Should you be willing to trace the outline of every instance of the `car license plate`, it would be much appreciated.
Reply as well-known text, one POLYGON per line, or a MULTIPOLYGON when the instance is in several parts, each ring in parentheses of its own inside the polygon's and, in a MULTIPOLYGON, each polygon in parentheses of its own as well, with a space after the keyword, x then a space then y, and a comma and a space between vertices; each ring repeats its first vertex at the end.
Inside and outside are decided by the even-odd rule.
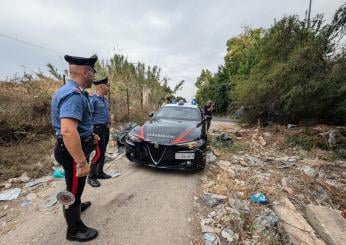
POLYGON ((175 159, 183 160, 187 160, 194 159, 195 157, 195 153, 175 153, 175 159))

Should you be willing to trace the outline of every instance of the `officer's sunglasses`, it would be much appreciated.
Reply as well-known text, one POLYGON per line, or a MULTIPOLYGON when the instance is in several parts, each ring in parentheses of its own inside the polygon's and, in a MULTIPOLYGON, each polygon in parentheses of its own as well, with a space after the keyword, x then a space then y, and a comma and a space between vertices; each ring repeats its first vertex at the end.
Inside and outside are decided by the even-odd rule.
POLYGON ((96 73, 94 69, 88 66, 84 66, 84 68, 92 72, 92 73, 96 73))

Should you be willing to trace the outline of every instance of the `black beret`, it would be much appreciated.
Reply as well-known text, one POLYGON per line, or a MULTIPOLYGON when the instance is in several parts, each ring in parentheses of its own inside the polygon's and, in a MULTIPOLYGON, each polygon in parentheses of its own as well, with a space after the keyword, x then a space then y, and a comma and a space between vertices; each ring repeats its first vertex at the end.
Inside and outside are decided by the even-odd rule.
POLYGON ((96 55, 94 55, 89 58, 80 57, 74 56, 65 55, 64 58, 70 65, 82 65, 91 66, 89 67, 93 68, 94 72, 96 72, 96 69, 95 71, 94 66, 98 58, 96 55))
POLYGON ((108 84, 108 77, 106 77, 100 80, 93 81, 93 82, 95 85, 104 84, 108 84))

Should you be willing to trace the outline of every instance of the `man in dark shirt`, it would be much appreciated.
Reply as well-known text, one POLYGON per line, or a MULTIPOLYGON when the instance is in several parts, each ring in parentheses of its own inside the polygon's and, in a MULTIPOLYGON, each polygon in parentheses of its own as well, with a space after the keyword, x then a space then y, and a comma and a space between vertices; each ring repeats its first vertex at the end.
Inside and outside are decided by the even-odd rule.
POLYGON ((204 113, 207 119, 206 124, 207 122, 207 131, 209 130, 212 118, 212 113, 214 109, 213 105, 211 101, 212 100, 208 100, 206 106, 204 108, 204 113))

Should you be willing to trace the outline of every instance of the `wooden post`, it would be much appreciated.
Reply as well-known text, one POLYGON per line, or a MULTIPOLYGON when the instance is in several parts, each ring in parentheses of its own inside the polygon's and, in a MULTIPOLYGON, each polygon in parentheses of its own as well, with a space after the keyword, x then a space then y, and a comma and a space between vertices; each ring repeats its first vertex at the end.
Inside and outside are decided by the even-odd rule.
POLYGON ((129 95, 128 88, 126 88, 127 103, 127 114, 129 120, 130 108, 129 95))

